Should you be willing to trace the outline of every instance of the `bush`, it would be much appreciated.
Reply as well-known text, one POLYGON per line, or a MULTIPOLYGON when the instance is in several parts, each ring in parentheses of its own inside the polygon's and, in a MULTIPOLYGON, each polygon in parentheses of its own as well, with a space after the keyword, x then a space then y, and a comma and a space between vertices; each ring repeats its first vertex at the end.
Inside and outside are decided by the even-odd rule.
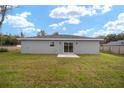
POLYGON ((8 52, 8 49, 6 48, 0 48, 0 52, 8 52))

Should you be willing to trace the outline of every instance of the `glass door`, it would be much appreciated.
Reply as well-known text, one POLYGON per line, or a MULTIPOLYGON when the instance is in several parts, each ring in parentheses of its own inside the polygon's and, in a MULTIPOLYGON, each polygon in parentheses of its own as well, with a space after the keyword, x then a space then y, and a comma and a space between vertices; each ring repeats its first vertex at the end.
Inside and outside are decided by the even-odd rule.
POLYGON ((68 45, 69 49, 68 52, 73 52, 73 43, 69 43, 69 47, 68 45))
POLYGON ((64 52, 73 52, 73 43, 69 42, 65 42, 64 45, 64 52))
POLYGON ((64 52, 68 52, 68 43, 64 43, 64 52))

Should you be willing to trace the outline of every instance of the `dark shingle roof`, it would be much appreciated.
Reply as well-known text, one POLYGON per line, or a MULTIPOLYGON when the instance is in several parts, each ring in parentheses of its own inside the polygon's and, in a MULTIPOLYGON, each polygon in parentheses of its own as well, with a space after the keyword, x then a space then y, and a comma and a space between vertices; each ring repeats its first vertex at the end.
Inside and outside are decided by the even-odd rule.
POLYGON ((104 39, 93 38, 81 36, 69 35, 45 35, 47 36, 33 37, 29 37, 19 38, 16 39, 20 40, 96 40, 99 41, 104 39))
MULTIPOLYGON (((93 38, 82 36, 70 35, 48 35, 44 36, 37 37, 39 38, 80 38, 91 39, 93 38)), ((33 38, 34 38, 34 37, 33 36, 33 38)))

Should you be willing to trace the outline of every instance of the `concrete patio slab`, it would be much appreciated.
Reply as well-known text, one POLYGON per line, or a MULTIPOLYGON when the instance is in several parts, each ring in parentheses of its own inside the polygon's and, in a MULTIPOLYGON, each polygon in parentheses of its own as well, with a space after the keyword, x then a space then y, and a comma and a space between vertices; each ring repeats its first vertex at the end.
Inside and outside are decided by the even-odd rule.
POLYGON ((66 53, 68 54, 64 53, 66 54, 58 54, 57 57, 61 57, 70 58, 79 58, 79 56, 75 54, 66 53))

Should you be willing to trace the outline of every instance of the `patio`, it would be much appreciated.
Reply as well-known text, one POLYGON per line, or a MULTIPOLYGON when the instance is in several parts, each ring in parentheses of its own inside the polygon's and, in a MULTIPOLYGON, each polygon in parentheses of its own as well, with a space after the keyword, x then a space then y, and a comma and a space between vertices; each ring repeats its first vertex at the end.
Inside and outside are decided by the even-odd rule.
POLYGON ((65 53, 61 54, 58 54, 57 57, 61 57, 68 58, 79 58, 79 56, 73 53, 65 53))

